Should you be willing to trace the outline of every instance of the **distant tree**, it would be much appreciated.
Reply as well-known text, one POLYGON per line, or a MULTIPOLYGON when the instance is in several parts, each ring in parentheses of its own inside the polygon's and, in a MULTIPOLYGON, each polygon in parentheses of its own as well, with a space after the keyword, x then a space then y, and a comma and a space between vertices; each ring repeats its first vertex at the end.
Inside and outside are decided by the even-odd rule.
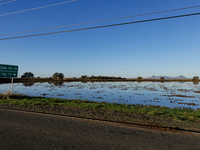
POLYGON ((164 77, 160 77, 161 80, 164 80, 164 77))
POLYGON ((58 78, 58 74, 60 73, 57 72, 52 75, 53 79, 57 79, 58 78))
POLYGON ((92 74, 91 79, 95 79, 94 74, 93 76, 92 74))
POLYGON ((64 78, 64 74, 63 73, 59 73, 58 77, 59 79, 63 79, 64 78))
POLYGON ((141 80, 143 78, 140 76, 138 76, 137 80, 141 80))
POLYGON ((106 76, 102 76, 101 79, 107 79, 107 77, 106 76))
POLYGON ((200 78, 198 76, 194 76, 192 80, 198 80, 200 78))
POLYGON ((63 79, 64 78, 64 74, 63 73, 59 73, 57 72, 52 75, 53 79, 63 79))
POLYGON ((87 77, 87 75, 83 75, 82 74, 81 79, 86 79, 87 77))
POLYGON ((53 77, 49 77, 49 80, 53 80, 53 77))
POLYGON ((20 77, 23 78, 33 78, 34 76, 34 74, 30 72, 26 72, 20 77))

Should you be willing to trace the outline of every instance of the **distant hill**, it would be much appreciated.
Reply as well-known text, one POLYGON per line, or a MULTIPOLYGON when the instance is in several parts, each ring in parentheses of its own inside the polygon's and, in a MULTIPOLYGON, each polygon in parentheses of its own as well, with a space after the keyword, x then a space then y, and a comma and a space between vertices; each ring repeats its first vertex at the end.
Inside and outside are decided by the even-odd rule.
POLYGON ((153 76, 145 78, 146 79, 161 79, 159 78, 164 77, 164 79, 190 79, 185 77, 186 76, 181 75, 177 77, 165 76, 157 76, 153 75, 153 76))

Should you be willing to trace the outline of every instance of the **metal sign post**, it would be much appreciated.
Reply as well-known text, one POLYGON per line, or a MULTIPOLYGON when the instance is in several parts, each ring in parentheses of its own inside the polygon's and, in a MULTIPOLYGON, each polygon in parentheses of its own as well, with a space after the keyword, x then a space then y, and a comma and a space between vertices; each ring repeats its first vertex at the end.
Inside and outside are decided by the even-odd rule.
POLYGON ((11 95, 13 92, 13 79, 12 77, 11 86, 11 95))
POLYGON ((18 66, 10 65, 8 65, 0 64, 0 79, 1 77, 6 78, 12 78, 11 85, 11 95, 13 92, 13 78, 16 77, 17 77, 18 73, 18 66))

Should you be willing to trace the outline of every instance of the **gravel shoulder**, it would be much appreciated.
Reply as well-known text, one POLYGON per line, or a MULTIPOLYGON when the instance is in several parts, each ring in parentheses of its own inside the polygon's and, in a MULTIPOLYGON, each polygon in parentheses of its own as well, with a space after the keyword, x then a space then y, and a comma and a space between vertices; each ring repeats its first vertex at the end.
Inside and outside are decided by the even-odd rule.
POLYGON ((193 122, 189 122, 173 120, 172 119, 164 118, 156 116, 150 116, 143 114, 127 113, 114 111, 116 112, 100 109, 92 109, 78 108, 70 107, 50 106, 24 106, 20 105, 4 104, 0 104, 0 108, 2 108, 18 110, 26 111, 43 113, 61 115, 75 117, 76 117, 99 120, 116 122, 133 124, 137 125, 154 126, 152 127, 164 128, 182 130, 189 131, 200 132, 200 123, 199 121, 193 122))

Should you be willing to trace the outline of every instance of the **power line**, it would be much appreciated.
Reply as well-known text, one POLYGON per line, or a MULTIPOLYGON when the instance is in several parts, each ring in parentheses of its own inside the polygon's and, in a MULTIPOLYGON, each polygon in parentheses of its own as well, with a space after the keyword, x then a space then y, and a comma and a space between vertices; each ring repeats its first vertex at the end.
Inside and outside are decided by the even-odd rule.
POLYGON ((162 20, 177 18, 191 16, 200 15, 200 13, 192 13, 194 14, 189 14, 174 16, 159 18, 145 20, 130 22, 115 24, 107 25, 99 26, 84 28, 69 30, 54 32, 45 33, 39 34, 28 35, 22 36, 12 37, 8 38, 4 38, 0 39, 1 40, 6 40, 19 38, 23 38, 37 36, 47 35, 54 34, 69 32, 78 31, 93 29, 103 28, 108 27, 118 26, 121 25, 125 25, 137 23, 148 22, 162 20))
POLYGON ((16 1, 18 0, 12 0, 10 1, 9 1, 1 3, 0 4, 1 5, 9 3, 16 1))
POLYGON ((23 10, 9 13, 3 14, 0 15, 0 16, 4 16, 18 13, 30 11, 38 9, 45 8, 49 7, 63 4, 73 2, 78 0, 69 0, 71 1, 67 1, 59 3, 48 5, 34 8, 23 10))
POLYGON ((16 33, 1 34, 0 36, 4 36, 9 35, 18 34, 32 32, 46 30, 52 29, 56 29, 60 28, 73 26, 82 25, 88 24, 101 22, 110 21, 116 20, 129 18, 134 17, 149 15, 161 13, 176 11, 181 10, 190 9, 200 7, 200 5, 196 5, 198 6, 193 6, 181 8, 174 9, 161 11, 148 13, 135 15, 121 17, 108 19, 101 20, 88 22, 74 24, 61 26, 53 27, 46 28, 40 29, 31 30, 27 31, 15 32, 16 33))

